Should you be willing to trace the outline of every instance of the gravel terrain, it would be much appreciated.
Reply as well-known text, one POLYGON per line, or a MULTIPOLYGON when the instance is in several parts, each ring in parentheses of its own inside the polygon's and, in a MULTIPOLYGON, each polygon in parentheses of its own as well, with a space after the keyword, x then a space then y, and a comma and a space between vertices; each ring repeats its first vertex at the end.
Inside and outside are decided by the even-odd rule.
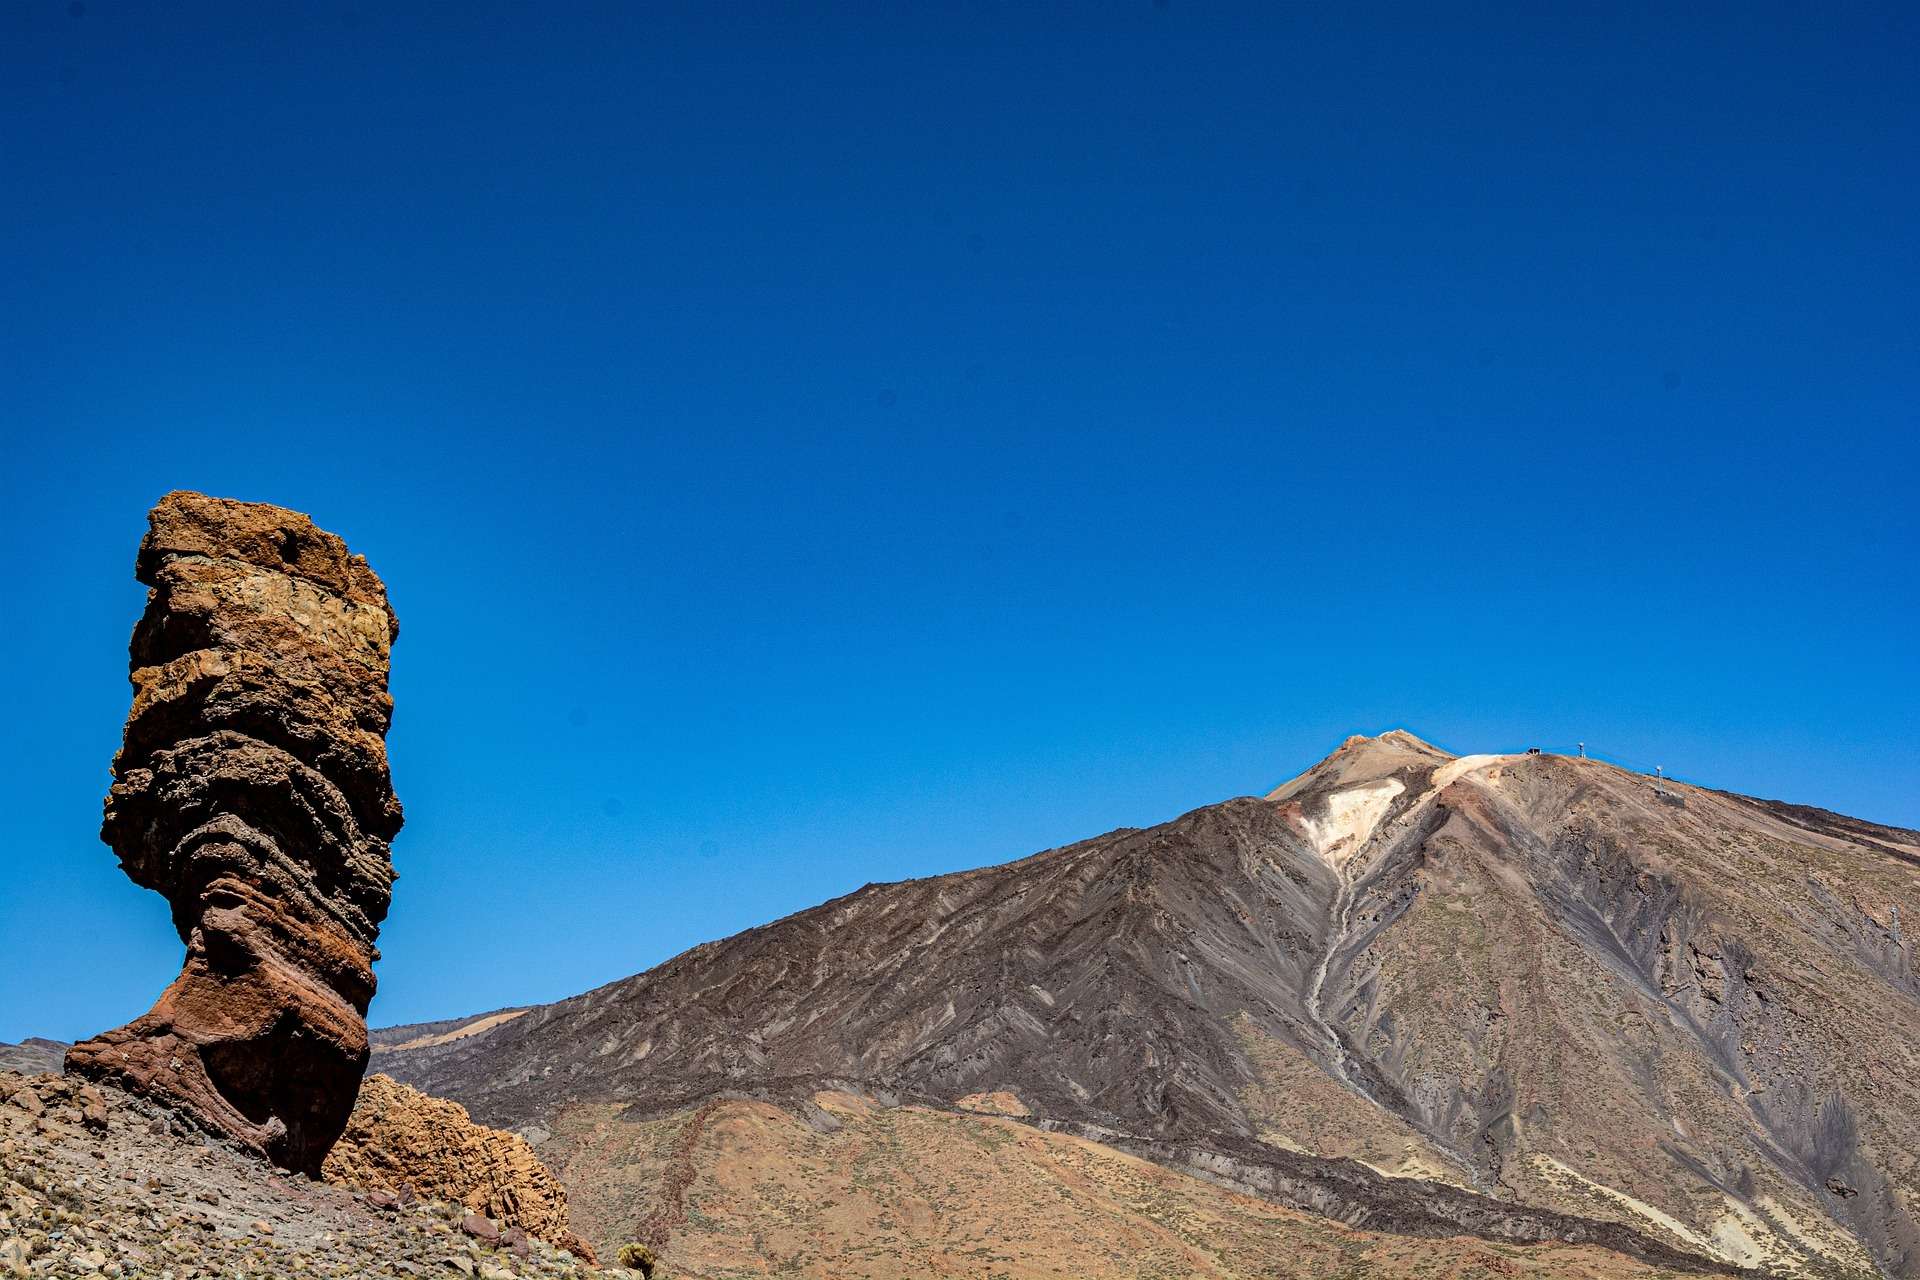
POLYGON ((236 1277, 548 1277, 635 1276, 625 1269, 600 1269, 459 1206, 384 1194, 358 1195, 272 1166, 248 1152, 187 1130, 166 1113, 130 1095, 67 1077, 0 1072, 0 1277, 152 1277, 156 1280, 209 1280, 236 1277))

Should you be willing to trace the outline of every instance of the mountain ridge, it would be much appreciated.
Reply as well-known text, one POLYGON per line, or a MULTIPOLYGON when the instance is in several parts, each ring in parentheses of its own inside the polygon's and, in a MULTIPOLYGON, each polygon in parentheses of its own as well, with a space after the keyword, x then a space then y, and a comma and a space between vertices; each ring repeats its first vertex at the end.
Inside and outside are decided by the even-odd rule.
MULTIPOLYGON (((1258 1168, 1271 1196, 1334 1203, 1332 1169, 1298 1162, 1360 1160, 1408 1185, 1455 1186, 1551 1232, 1559 1218, 1608 1221, 1643 1240, 1713 1264, 1828 1274, 1914 1274, 1915 1114, 1895 1032, 1920 1028, 1920 1000, 1898 915, 1912 911, 1920 834, 1642 776, 1597 761, 1541 754, 1454 756, 1403 731, 1353 738, 1282 786, 991 867, 866 887, 576 996, 441 1043, 392 1049, 404 1028, 375 1035, 377 1067, 542 1140, 567 1106, 610 1103, 658 1117, 723 1096, 771 1098, 804 1112, 823 1087, 932 1107, 991 1092, 1015 1097, 1034 1127, 1107 1135, 1179 1168, 1258 1168)), ((1377 1188, 1335 1206, 1364 1218, 1377 1188)))

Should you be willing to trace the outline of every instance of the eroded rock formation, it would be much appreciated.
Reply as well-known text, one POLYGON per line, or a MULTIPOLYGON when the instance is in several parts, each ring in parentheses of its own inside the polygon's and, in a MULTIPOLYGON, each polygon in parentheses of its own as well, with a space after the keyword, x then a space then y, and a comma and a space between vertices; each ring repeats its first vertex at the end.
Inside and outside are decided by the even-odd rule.
POLYGON ((521 1136, 475 1124, 460 1104, 429 1096, 378 1073, 366 1078, 344 1134, 326 1158, 323 1172, 326 1180, 358 1190, 414 1195, 457 1203, 502 1225, 510 1236, 515 1228, 592 1262, 594 1252, 569 1229, 566 1190, 521 1136))
POLYGON ((394 879, 388 844, 403 820, 389 781, 384 739, 393 706, 387 687, 390 648, 399 630, 381 582, 364 560, 299 512, 175 491, 153 508, 135 574, 153 589, 130 646, 134 695, 101 832, 134 882, 166 895, 187 954, 182 972, 147 1015, 69 1050, 67 1068, 163 1102, 287 1167, 315 1174, 352 1110, 369 1052, 364 1017, 374 991, 375 941, 394 879))

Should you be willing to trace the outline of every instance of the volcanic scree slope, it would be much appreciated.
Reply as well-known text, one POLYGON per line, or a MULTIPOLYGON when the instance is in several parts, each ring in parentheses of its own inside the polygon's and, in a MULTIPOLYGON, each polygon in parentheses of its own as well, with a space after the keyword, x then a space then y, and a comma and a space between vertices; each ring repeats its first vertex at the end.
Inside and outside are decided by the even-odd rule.
MULTIPOLYGON (((1811 810, 1650 780, 1592 760, 1543 755, 1454 757, 1400 731, 1355 740, 1285 786, 1000 866, 861 890, 559 1004, 376 1034, 379 1068, 530 1136, 561 1170, 591 1167, 624 1126, 678 1124, 730 1098, 761 1098, 830 1130, 833 1096, 1018 1116, 1021 1127, 1078 1135, 1289 1204, 1394 1229, 1515 1239, 1593 1239, 1647 1258, 1674 1256, 1786 1274, 1920 1274, 1914 1213, 1920 1132, 1920 989, 1900 922, 1920 907, 1920 835, 1811 810)), ((648 1197, 601 1182, 575 1194, 580 1219, 630 1229, 648 1197), (623 1219, 595 1196, 635 1205, 623 1219)), ((695 1129, 677 1175, 664 1163, 649 1194, 722 1176, 695 1129)))

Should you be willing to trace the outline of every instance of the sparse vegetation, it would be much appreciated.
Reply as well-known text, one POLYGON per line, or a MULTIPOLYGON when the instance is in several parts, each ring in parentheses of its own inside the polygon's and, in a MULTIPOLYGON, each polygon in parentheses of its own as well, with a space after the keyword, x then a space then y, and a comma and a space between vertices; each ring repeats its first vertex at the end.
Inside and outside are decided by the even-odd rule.
POLYGON ((635 1242, 622 1246, 617 1255, 617 1261, 622 1268, 639 1271, 648 1280, 653 1280, 656 1271, 657 1259, 652 1249, 647 1245, 635 1242))

